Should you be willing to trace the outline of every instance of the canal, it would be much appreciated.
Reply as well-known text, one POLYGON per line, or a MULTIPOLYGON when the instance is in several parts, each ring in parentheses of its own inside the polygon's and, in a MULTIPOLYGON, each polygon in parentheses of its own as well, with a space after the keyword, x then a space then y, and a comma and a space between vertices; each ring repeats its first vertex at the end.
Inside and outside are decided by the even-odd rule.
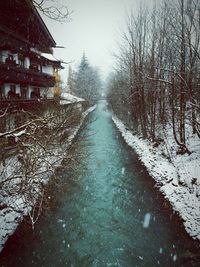
MULTIPOLYGON (((177 215, 173 211, 155 186, 154 182, 138 160, 136 155, 123 141, 115 127, 105 101, 100 101, 96 109, 90 116, 91 123, 83 130, 84 136, 81 141, 80 149, 87 150, 87 155, 84 160, 84 164, 76 165, 79 170, 74 176, 72 167, 71 174, 64 170, 60 175, 60 179, 64 179, 66 187, 65 194, 61 194, 57 206, 41 217, 32 236, 19 230, 17 236, 10 240, 1 256, 1 266, 19 267, 24 266, 55 267, 59 266, 88 267, 120 266, 125 267, 150 266, 199 266, 195 256, 199 250, 199 244, 191 239, 184 230, 177 215)), ((51 195, 58 198, 56 190, 51 195)))

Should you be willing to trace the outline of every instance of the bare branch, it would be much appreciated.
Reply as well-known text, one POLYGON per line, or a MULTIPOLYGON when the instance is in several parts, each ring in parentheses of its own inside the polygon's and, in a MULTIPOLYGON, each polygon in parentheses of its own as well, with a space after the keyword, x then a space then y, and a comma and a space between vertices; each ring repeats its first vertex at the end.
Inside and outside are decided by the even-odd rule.
POLYGON ((33 3, 36 8, 43 14, 47 17, 53 20, 60 22, 69 22, 70 20, 70 16, 72 15, 73 11, 69 11, 69 10, 66 5, 59 4, 59 1, 56 1, 56 2, 52 0, 49 1, 45 0, 32 0, 33 3))

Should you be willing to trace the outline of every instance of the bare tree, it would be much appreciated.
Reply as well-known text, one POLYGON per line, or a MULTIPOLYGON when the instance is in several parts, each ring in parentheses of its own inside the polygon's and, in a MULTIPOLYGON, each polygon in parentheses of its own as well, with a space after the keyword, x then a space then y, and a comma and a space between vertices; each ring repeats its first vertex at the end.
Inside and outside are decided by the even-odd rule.
POLYGON ((118 107, 115 110, 122 120, 126 122, 127 113, 132 115, 132 122, 129 123, 129 127, 133 128, 140 134, 153 140, 159 139, 160 131, 165 131, 165 127, 171 125, 172 127, 174 138, 178 146, 178 153, 190 153, 186 140, 187 136, 186 127, 192 127, 193 133, 199 136, 199 121, 200 117, 199 108, 200 101, 199 88, 199 73, 200 29, 199 25, 200 11, 199 0, 188 0, 167 1, 163 0, 159 5, 155 6, 147 12, 145 8, 139 9, 137 17, 131 12, 127 17, 127 26, 125 31, 122 36, 122 41, 120 45, 119 53, 116 57, 116 77, 110 85, 109 100, 113 107, 118 107), (122 99, 126 99, 126 108, 122 107, 122 99), (116 91, 120 96, 117 100, 116 91), (127 84, 122 87, 122 83, 127 84), (125 94, 125 98, 120 97, 125 94))
POLYGON ((73 12, 69 10, 67 6, 60 3, 62 2, 58 0, 57 1, 49 0, 31 0, 35 7, 43 14, 49 18, 56 21, 63 22, 68 22, 70 19, 71 15, 73 12))
MULTIPOLYGON (((39 217, 43 204, 45 193, 45 185, 50 178, 54 176, 56 168, 60 166, 61 162, 69 160, 71 156, 69 147, 74 134, 81 121, 81 111, 72 105, 62 106, 57 105, 57 108, 48 109, 45 113, 32 113, 24 110, 13 114, 19 117, 26 117, 27 121, 9 131, 2 132, 0 136, 1 140, 12 140, 12 149, 8 152, 4 151, 4 156, 0 170, 1 177, 0 181, 1 203, 11 207, 20 212, 27 210, 33 227, 39 217), (21 202, 20 206, 18 206, 17 202, 21 202)), ((10 116, 10 113, 4 112, 4 116, 10 116)))

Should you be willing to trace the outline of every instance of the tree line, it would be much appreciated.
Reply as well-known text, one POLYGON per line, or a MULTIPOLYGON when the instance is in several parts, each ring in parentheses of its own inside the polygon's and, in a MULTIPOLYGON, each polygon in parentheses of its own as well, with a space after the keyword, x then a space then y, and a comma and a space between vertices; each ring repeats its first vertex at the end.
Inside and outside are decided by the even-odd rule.
POLYGON ((151 8, 140 7, 136 16, 132 11, 126 16, 126 29, 122 34, 119 48, 119 52, 116 56, 116 66, 115 71, 110 77, 108 84, 109 91, 108 98, 110 104, 115 113, 134 131, 144 137, 155 141, 158 137, 158 131, 163 129, 169 124, 173 131, 173 136, 178 146, 181 153, 190 153, 187 143, 187 129, 191 126, 192 132, 200 138, 200 2, 197 0, 185 0, 167 1, 163 0, 157 6, 156 4, 151 8))

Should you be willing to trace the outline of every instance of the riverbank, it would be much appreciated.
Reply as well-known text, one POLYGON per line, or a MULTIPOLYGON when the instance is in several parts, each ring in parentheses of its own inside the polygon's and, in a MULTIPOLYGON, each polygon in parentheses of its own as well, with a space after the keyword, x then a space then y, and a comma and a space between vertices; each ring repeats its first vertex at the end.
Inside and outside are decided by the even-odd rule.
POLYGON ((25 219, 12 237, 8 241, 0 256, 0 265, 8 267, 29 266, 89 266, 158 266, 167 267, 171 266, 178 267, 183 266, 198 267, 199 243, 189 238, 182 224, 180 227, 180 219, 159 191, 154 188, 155 183, 148 173, 145 167, 139 162, 137 154, 126 145, 112 121, 112 115, 106 102, 102 100, 98 104, 96 110, 89 115, 89 123, 79 131, 76 139, 80 141, 75 146, 75 155, 77 155, 70 168, 63 162, 63 168, 56 177, 62 182, 62 188, 53 186, 53 180, 47 195, 51 197, 50 209, 43 211, 33 233, 27 225, 25 219))
MULTIPOLYGON (((22 191, 18 194, 9 194, 9 191, 12 190, 13 184, 14 182, 19 188, 22 187, 20 179, 20 173, 18 173, 18 179, 13 180, 10 184, 11 188, 7 188, 7 192, 1 188, 0 197, 0 253, 3 248, 5 243, 9 237, 14 233, 17 227, 21 222, 24 216, 29 215, 31 216, 32 207, 34 206, 39 196, 41 197, 41 205, 43 198, 41 190, 41 183, 47 184, 52 175, 52 170, 49 169, 49 163, 55 170, 60 167, 62 160, 67 156, 68 150, 73 140, 78 133, 80 128, 88 114, 94 110, 97 106, 93 106, 82 113, 82 117, 79 125, 76 126, 71 132, 71 134, 68 138, 66 143, 59 147, 55 147, 50 156, 48 152, 43 159, 43 163, 48 162, 48 164, 42 164, 42 171, 40 175, 36 176, 32 180, 30 184, 30 191, 34 193, 34 198, 30 198, 27 193, 22 191), (57 156, 62 154, 62 158, 57 156)), ((12 172, 16 169, 20 167, 20 163, 17 154, 16 156, 9 158, 4 164, 3 168, 5 171, 1 173, 2 177, 9 177, 12 172)), ((37 216, 35 219, 37 220, 37 216)))
POLYGON ((166 132, 164 138, 164 142, 156 146, 148 140, 145 140, 134 134, 129 130, 126 127, 116 116, 112 117, 114 123, 121 133, 123 138, 129 146, 135 150, 138 155, 140 160, 147 169, 149 173, 155 180, 159 189, 170 202, 173 208, 179 215, 182 218, 184 226, 188 234, 193 238, 200 241, 200 160, 199 162, 200 154, 200 142, 192 136, 190 140, 188 140, 189 146, 192 151, 192 155, 176 155, 175 145, 169 131, 166 132))

